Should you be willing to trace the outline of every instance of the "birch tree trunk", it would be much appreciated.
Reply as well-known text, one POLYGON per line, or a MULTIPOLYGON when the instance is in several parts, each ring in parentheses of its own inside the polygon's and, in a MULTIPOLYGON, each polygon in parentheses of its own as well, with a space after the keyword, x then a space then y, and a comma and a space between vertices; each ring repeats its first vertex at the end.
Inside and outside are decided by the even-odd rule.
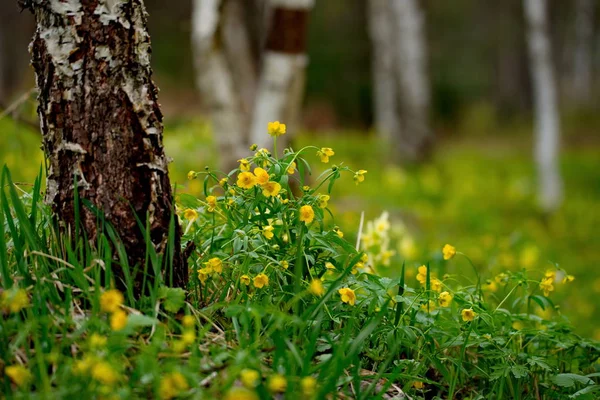
POLYGON ((538 172, 538 197, 540 205, 544 211, 551 212, 558 208, 562 200, 562 184, 558 163, 560 132, 560 127, 556 83, 553 70, 550 39, 548 34, 547 17, 547 0, 525 0, 524 6, 528 29, 528 43, 531 71, 533 82, 535 110, 535 145, 534 154, 538 172))
POLYGON ((575 24, 575 49, 573 69, 572 89, 573 91, 572 96, 574 100, 580 104, 584 104, 589 102, 591 96, 592 80, 593 49, 594 29, 593 23, 594 19, 594 2, 591 0, 576 0, 575 5, 576 9, 575 24))
POLYGON ((399 95, 402 111, 400 135, 396 138, 397 152, 402 161, 417 162, 426 158, 429 154, 433 139, 429 123, 430 88, 427 70, 425 34, 424 29, 424 16, 417 0, 389 0, 395 24, 395 46, 396 68, 399 84, 399 95))
POLYGON ((247 153, 248 135, 255 93, 256 79, 255 67, 251 54, 251 47, 245 26, 242 3, 238 0, 193 0, 192 37, 197 86, 210 112, 214 137, 219 150, 222 170, 228 171, 236 167, 236 161, 247 153))
MULTIPOLYGON (((173 200, 162 141, 162 116, 157 100, 157 89, 151 78, 150 55, 150 39, 146 27, 146 12, 142 0, 117 1, 107 0, 35 0, 26 2, 35 16, 37 28, 31 47, 32 59, 38 90, 38 112, 41 122, 44 148, 49 165, 46 198, 63 227, 70 232, 75 232, 74 177, 80 199, 87 199, 115 229, 124 245, 131 270, 143 271, 146 253, 144 234, 136 222, 136 217, 147 224, 152 244, 158 253, 165 255, 164 271, 166 282, 179 287, 186 287, 188 267, 180 252, 180 227, 173 213, 173 200), (167 254, 169 226, 174 217, 174 254, 167 254), (172 256, 172 264, 167 261, 172 256)), ((83 206, 79 211, 87 239, 93 244, 98 234, 98 218, 89 208, 83 206)), ((134 292, 139 295, 142 290, 143 272, 133 275, 134 292)), ((122 270, 116 270, 117 286, 124 287, 122 270)), ((151 283, 154 274, 150 266, 148 279, 151 283)))
MULTIPOLYGON (((261 147, 267 147, 271 141, 267 133, 267 125, 269 121, 279 120, 286 123, 291 127, 290 131, 294 133, 304 92, 305 72, 307 61, 306 49, 307 43, 308 15, 314 4, 314 0, 272 0, 272 14, 265 51, 262 62, 262 66, 253 116, 250 141, 261 147)), ((291 136, 287 135, 280 138, 288 141, 291 136)))
POLYGON ((399 116, 396 72, 394 58, 394 32, 392 22, 391 9, 389 0, 369 0, 369 32, 371 39, 373 55, 372 60, 372 70, 375 126, 378 135, 387 143, 393 143, 394 137, 399 136, 400 123, 399 116))

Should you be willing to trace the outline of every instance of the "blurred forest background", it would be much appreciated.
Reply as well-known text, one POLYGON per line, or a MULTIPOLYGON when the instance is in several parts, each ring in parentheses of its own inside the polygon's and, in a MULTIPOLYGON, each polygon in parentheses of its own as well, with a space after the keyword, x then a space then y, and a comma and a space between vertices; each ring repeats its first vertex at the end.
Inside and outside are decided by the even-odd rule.
MULTIPOLYGON (((541 273, 556 264, 577 277, 571 285, 558 285, 551 297, 562 300, 579 332, 600 338, 600 305, 592 300, 600 295, 600 77, 600 1, 591 0, 417 1, 391 0, 315 0, 306 24, 306 72, 299 93, 300 111, 282 122, 288 122, 294 148, 309 144, 333 148, 336 153, 331 162, 368 170, 365 183, 357 188, 350 178, 333 193, 332 207, 338 212, 338 223, 352 241, 356 236, 362 210, 370 220, 387 210, 390 214, 393 235, 390 246, 396 254, 384 274, 394 274, 404 258, 414 267, 431 259, 439 260, 441 245, 450 242, 480 265, 489 279, 503 271, 537 267, 541 273), (539 157, 539 144, 540 104, 553 97, 535 77, 536 65, 549 71, 556 90, 556 107, 547 120, 560 146, 560 157, 553 161, 553 148, 539 157), (530 43, 539 24, 531 22, 537 2, 547 7, 544 33, 552 51, 538 65, 530 43), (402 107, 387 103, 402 128, 385 128, 377 98, 385 88, 395 88, 402 107), (538 186, 546 170, 556 168, 560 175, 559 194, 549 204, 540 199, 538 186), (412 4, 413 10, 392 6, 378 15, 395 19, 387 45, 378 47, 378 33, 383 24, 376 19, 378 7, 385 3, 412 4), (422 153, 410 157, 395 148, 416 138, 406 133, 425 131, 422 153), (421 100, 406 99, 414 84, 421 85, 421 100), (381 79, 379 67, 405 61, 407 66, 388 66, 389 79, 381 79), (412 60, 396 61, 394 53, 417 54, 412 60), (415 79, 398 71, 413 69, 418 66, 415 79)), ((264 8, 260 0, 227 0, 220 10, 223 24, 201 52, 195 22, 205 26, 197 7, 205 0, 183 1, 147 0, 155 79, 161 90, 159 98, 166 118, 165 143, 171 163, 172 180, 180 186, 178 190, 202 195, 202 182, 186 180, 187 171, 224 165, 223 135, 217 135, 214 95, 206 84, 204 61, 214 59, 215 48, 233 42, 228 67, 235 71, 246 59, 234 46, 257 34, 260 40, 249 44, 250 59, 260 58, 267 30, 262 24, 264 8)), ((27 47, 35 27, 32 15, 19 11, 15 0, 0 0, 0 164, 8 164, 17 180, 32 182, 43 162, 35 109, 34 79, 27 47)), ((460 273, 469 266, 459 259, 445 269, 439 264, 439 273, 460 273)), ((267 65, 266 59, 256 61, 255 68, 267 65)), ((502 296, 501 286, 493 295, 502 296)), ((242 118, 240 126, 250 123, 242 118)))

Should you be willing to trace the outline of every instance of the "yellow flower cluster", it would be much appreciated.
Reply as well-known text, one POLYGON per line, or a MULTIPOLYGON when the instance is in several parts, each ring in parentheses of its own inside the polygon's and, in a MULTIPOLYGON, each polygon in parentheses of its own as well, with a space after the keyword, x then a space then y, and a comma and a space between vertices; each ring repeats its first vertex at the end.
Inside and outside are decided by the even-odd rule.
POLYGON ((207 281, 211 274, 220 274, 223 269, 223 263, 221 259, 217 257, 213 257, 206 262, 204 262, 204 267, 197 270, 199 280, 203 283, 207 281))
POLYGON ((12 313, 17 313, 29 305, 29 298, 25 290, 14 287, 14 288, 5 290, 1 293, 0 298, 0 308, 7 310, 12 313))
POLYGON ((449 244, 447 244, 443 247, 442 251, 444 260, 449 260, 453 258, 455 256, 456 252, 456 251, 455 247, 449 244))
MULTIPOLYGON (((243 172, 238 175, 237 186, 243 189, 250 189, 257 185, 261 186, 263 195, 266 197, 274 197, 278 195, 281 190, 281 186, 278 182, 270 181, 270 177, 267 171, 260 167, 256 167, 252 173, 248 171, 243 172)), ((241 165, 240 169, 244 171, 241 165)), ((249 171, 249 163, 248 165, 248 169, 249 171)))
POLYGON ((330 157, 336 154, 335 153, 331 148, 324 147, 317 151, 316 155, 320 157, 321 162, 326 163, 330 162, 329 161, 329 157, 330 157))
POLYGON ((286 133, 286 124, 282 123, 281 124, 278 120, 273 122, 269 122, 267 126, 268 134, 271 136, 275 137, 280 136, 286 133))
POLYGON ((159 395, 161 399, 169 400, 180 395, 183 392, 187 391, 189 387, 188 383, 184 376, 179 371, 174 371, 163 376, 160 382, 159 391, 159 395))
POLYGON ((110 314, 109 321, 112 330, 117 331, 122 330, 126 326, 128 318, 127 314, 121 307, 124 301, 123 293, 115 289, 111 289, 101 294, 100 302, 101 310, 110 314))

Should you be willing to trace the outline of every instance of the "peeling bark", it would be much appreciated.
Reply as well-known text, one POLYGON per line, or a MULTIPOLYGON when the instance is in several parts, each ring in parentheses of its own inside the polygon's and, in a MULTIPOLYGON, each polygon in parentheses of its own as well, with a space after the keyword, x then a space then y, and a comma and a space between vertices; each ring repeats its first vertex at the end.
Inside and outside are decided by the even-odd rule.
MULTIPOLYGON (((37 21, 37 29, 31 46, 32 58, 39 94, 38 112, 41 122, 44 148, 49 165, 46 198, 63 227, 75 231, 74 177, 80 198, 89 200, 104 216, 120 236, 126 250, 130 267, 142 271, 145 263, 146 247, 143 233, 136 221, 136 216, 143 222, 147 221, 152 242, 157 252, 166 254, 170 219, 173 215, 173 200, 162 141, 162 116, 157 99, 158 90, 151 78, 150 55, 150 39, 146 27, 146 12, 142 0, 37 0, 27 2, 37 21)), ((181 231, 175 217, 176 229, 172 270, 164 263, 165 283, 180 287, 186 287, 188 270, 180 249, 181 231)), ((81 222, 91 244, 98 234, 98 221, 92 210, 81 208, 81 222)), ((140 295, 143 273, 139 272, 133 277, 136 294, 140 295)), ((122 270, 117 270, 117 284, 124 287, 122 270)), ((147 271, 151 279, 154 271, 147 271)))
POLYGON ((525 13, 528 26, 528 42, 531 71, 533 82, 535 110, 535 145, 534 152, 538 173, 538 200, 543 210, 549 212, 556 210, 562 202, 562 182, 559 167, 560 126, 556 84, 553 68, 551 49, 551 45, 548 32, 547 0, 525 0, 524 5, 525 13))

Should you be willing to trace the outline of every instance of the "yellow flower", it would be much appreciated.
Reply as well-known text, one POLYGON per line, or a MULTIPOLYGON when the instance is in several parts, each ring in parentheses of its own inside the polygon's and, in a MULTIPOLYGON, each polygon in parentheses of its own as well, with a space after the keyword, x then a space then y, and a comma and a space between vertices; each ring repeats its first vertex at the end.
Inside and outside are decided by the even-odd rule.
POLYGON ((427 267, 424 265, 423 265, 419 267, 418 268, 417 280, 422 284, 426 284, 427 276, 427 267))
POLYGON ((435 310, 437 306, 437 305, 434 300, 429 300, 429 301, 424 303, 421 305, 421 309, 426 312, 431 312, 435 310))
POLYGON ((365 170, 360 170, 356 172, 353 179, 354 179, 356 185, 358 185, 360 183, 364 182, 365 179, 364 174, 365 174, 369 171, 365 170))
POLYGON ((117 311, 123 303, 124 299, 123 294, 119 291, 115 289, 112 289, 105 292, 101 295, 100 302, 101 310, 107 312, 111 313, 117 311))
POLYGON ((91 376, 96 380, 106 385, 111 385, 118 381, 119 376, 111 365, 105 361, 100 360, 91 366, 91 376))
POLYGON ((255 174, 257 184, 262 185, 266 184, 269 180, 269 175, 268 173, 265 169, 258 167, 254 169, 254 176, 255 174))
POLYGON ((7 309, 12 313, 18 313, 29 304, 29 299, 26 291, 23 289, 11 288, 13 289, 3 291, 0 297, 0 307, 7 309))
POLYGON ((240 171, 244 172, 250 170, 250 163, 247 159, 243 158, 237 161, 240 163, 240 168, 239 166, 240 171))
POLYGON ((264 237, 268 240, 272 239, 274 236, 274 232, 273 234, 274 227, 270 225, 269 225, 262 228, 262 233, 264 237))
POLYGON ((483 287, 484 290, 491 292, 495 292, 498 290, 498 286, 496 282, 491 280, 487 280, 483 287))
POLYGON ((18 386, 22 387, 31 381, 32 377, 31 372, 21 365, 10 365, 5 368, 5 374, 18 386))
POLYGON ((438 300, 441 307, 447 307, 449 306, 451 302, 453 297, 449 292, 445 291, 439 294, 438 300))
POLYGON ((449 260, 454 257, 456 253, 456 248, 449 244, 447 244, 443 247, 442 251, 444 260, 449 260))
POLYGON ((253 391, 240 387, 232 387, 227 393, 224 398, 224 400, 259 400, 258 395, 253 391))
POLYGON ((196 179, 196 172, 192 170, 190 170, 187 175, 187 178, 190 180, 194 179, 195 177, 196 179))
POLYGON ((206 200, 208 207, 208 212, 213 212, 215 209, 217 205, 217 199, 216 197, 211 195, 206 198, 206 200))
POLYGON ((442 283, 439 279, 433 278, 430 283, 431 287, 431 290, 438 292, 440 292, 442 289, 442 283))
POLYGON ((311 293, 316 296, 320 296, 319 297, 323 295, 325 291, 324 290, 321 279, 314 279, 310 282, 309 289, 310 293, 311 293))
POLYGON ((243 385, 248 388, 251 389, 257 386, 259 382, 260 376, 259 372, 255 370, 251 369, 243 369, 240 373, 240 379, 243 385))
POLYGON ((194 221, 198 218, 198 214, 196 210, 188 208, 184 212, 184 218, 190 221, 194 221))
POLYGON ((222 260, 217 257, 213 257, 203 264, 212 271, 216 273, 221 273, 223 265, 222 260))
POLYGON ((564 283, 569 283, 574 281, 575 279, 576 278, 572 275, 565 275, 565 276, 562 281, 564 283))
POLYGON ((420 390, 424 388, 424 383, 420 381, 416 381, 413 383, 413 387, 418 390, 420 390))
POLYGON ((495 282, 502 285, 506 285, 509 279, 509 276, 505 273, 501 273, 495 277, 495 282))
POLYGON ((355 293, 352 289, 348 288, 342 288, 338 290, 338 292, 341 296, 341 301, 350 305, 355 305, 356 297, 355 293))
POLYGON ((278 195, 281 190, 281 186, 279 183, 275 182, 269 181, 262 186, 263 191, 262 192, 265 197, 274 197, 278 195))
POLYGON ((289 267, 289 262, 284 260, 280 262, 280 265, 283 269, 287 270, 289 267))
POLYGON ((159 397, 166 400, 171 399, 177 396, 181 393, 189 389, 189 386, 184 376, 179 372, 175 371, 168 374, 164 376, 161 380, 159 388, 159 397))
POLYGON ((287 382, 286 378, 279 374, 275 374, 269 378, 268 385, 269 390, 276 393, 279 392, 283 392, 286 390, 287 386, 287 382))
POLYGON ((87 355, 82 358, 84 359, 78 360, 73 364, 73 373, 78 374, 82 375, 87 373, 90 369, 96 362, 95 358, 91 356, 87 355))
POLYGON ((334 231, 337 235, 339 238, 343 238, 344 237, 344 233, 338 228, 340 227, 334 227, 334 231))
POLYGON ((301 222, 305 222, 306 225, 310 224, 314 219, 315 215, 313 208, 309 205, 305 205, 300 208, 300 216, 299 218, 301 222))
POLYGON ((286 125, 277 121, 273 121, 275 122, 269 122, 267 127, 268 133, 270 136, 275 137, 280 136, 286 133, 286 125))
POLYGON ((127 313, 120 309, 115 310, 110 317, 110 325, 112 330, 117 331, 121 330, 126 326, 127 322, 127 313))
POLYGON ((245 285, 247 286, 249 285, 251 280, 249 276, 245 274, 240 277, 240 282, 245 285))
POLYGON ((317 384, 316 379, 311 376, 306 376, 308 377, 303 377, 300 382, 301 389, 303 394, 308 397, 312 397, 315 393, 317 384))
POLYGON ((240 188, 247 189, 249 189, 255 186, 257 182, 256 183, 256 179, 255 175, 249 172, 242 172, 238 175, 237 184, 240 188))
POLYGON ((328 205, 328 201, 330 200, 330 196, 328 195, 320 195, 318 199, 318 206, 321 208, 326 208, 328 205))
POLYGON ((325 265, 326 269, 330 270, 334 270, 337 268, 330 262, 326 262, 325 265))
POLYGON ((182 337, 182 342, 187 345, 190 345, 194 343, 196 339, 196 334, 194 330, 187 330, 183 332, 182 337))
POLYGON ((228 183, 228 178, 226 177, 223 178, 219 180, 219 184, 222 188, 223 187, 228 183))
POLYGON ((256 288, 263 288, 264 286, 268 286, 269 282, 269 280, 268 276, 263 273, 260 273, 253 279, 253 283, 256 288))
POLYGON ((191 315, 185 315, 182 319, 182 324, 183 326, 188 328, 190 327, 194 327, 196 323, 196 319, 191 315))
POLYGON ((554 282, 553 278, 549 277, 542 279, 539 286, 543 291, 544 295, 544 296, 548 297, 550 294, 550 292, 554 291, 554 289, 553 282, 554 282))
POLYGON ((198 279, 202 282, 200 283, 205 283, 208 279, 211 272, 212 274, 212 269, 210 268, 200 268, 202 269, 198 269, 198 279))
POLYGON ((296 162, 291 162, 286 170, 289 175, 290 173, 290 175, 295 173, 296 166, 297 166, 296 162))
POLYGON ((463 309, 461 312, 462 320, 466 322, 469 321, 473 321, 477 315, 477 313, 472 310, 474 309, 470 308, 468 309, 463 309))
POLYGON ((544 276, 546 280, 547 279, 551 281, 554 282, 556 278, 556 271, 554 270, 547 270, 544 276))
POLYGON ((329 157, 333 156, 335 154, 333 150, 330 148, 322 148, 318 151, 317 151, 316 155, 320 157, 321 162, 326 163, 330 162, 329 161, 329 157))
POLYGON ((107 342, 107 338, 104 336, 100 335, 96 333, 93 333, 89 338, 89 343, 90 347, 95 348, 101 348, 105 346, 107 342))

